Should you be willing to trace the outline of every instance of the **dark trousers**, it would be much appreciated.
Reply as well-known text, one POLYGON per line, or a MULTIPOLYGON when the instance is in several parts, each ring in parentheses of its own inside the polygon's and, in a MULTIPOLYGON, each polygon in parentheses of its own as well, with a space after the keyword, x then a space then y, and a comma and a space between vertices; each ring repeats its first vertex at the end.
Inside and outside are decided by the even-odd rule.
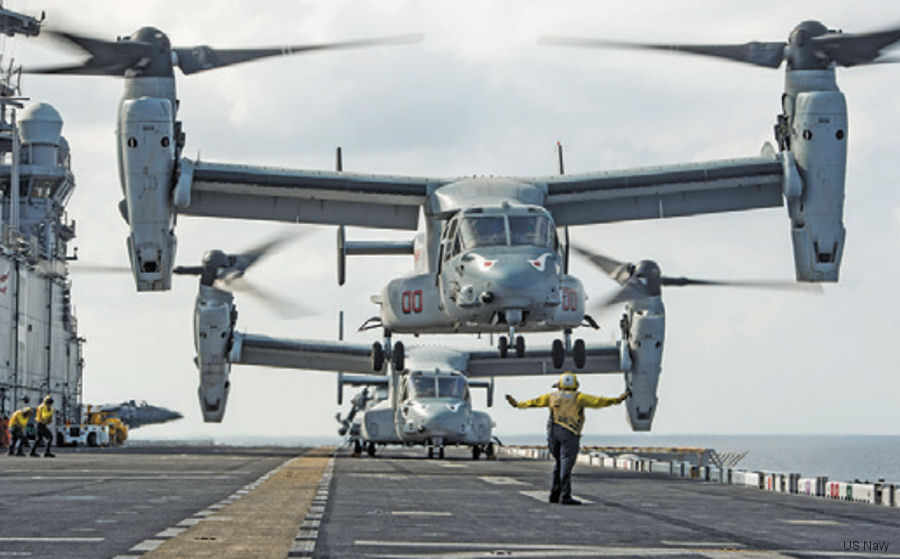
POLYGON ((24 450, 26 443, 26 438, 24 429, 16 427, 10 430, 12 441, 9 448, 9 454, 12 455, 15 453, 24 454, 24 450), (18 451, 16 451, 16 446, 18 442, 18 451))
POLYGON ((551 454, 555 461, 551 486, 550 499, 571 500, 571 472, 577 458, 580 446, 580 436, 556 424, 551 425, 548 435, 548 443, 551 454))
POLYGON ((31 455, 36 455, 38 448, 45 437, 47 440, 47 445, 45 455, 51 454, 51 447, 53 439, 53 436, 47 425, 40 423, 36 423, 37 429, 37 437, 31 452, 31 455))

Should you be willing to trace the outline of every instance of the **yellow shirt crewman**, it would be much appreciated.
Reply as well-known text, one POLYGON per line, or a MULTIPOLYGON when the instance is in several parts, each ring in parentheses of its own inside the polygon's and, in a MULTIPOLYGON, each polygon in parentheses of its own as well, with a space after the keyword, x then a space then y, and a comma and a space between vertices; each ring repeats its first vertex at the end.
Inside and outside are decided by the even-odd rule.
POLYGON ((25 429, 33 411, 31 407, 25 407, 25 408, 15 411, 10 419, 9 425, 12 441, 9 448, 9 455, 15 454, 19 456, 24 456, 24 445, 26 444, 25 429), (18 442, 18 450, 15 449, 18 442))
POLYGON ((551 409, 548 430, 548 444, 555 461, 549 502, 578 506, 581 502, 571 497, 571 474, 580 446, 580 437, 585 421, 584 408, 601 408, 622 403, 630 393, 626 392, 616 398, 606 398, 578 392, 579 384, 576 375, 570 372, 564 372, 560 377, 558 383, 553 386, 559 390, 520 403, 507 393, 506 398, 510 405, 518 408, 545 407, 551 409))
POLYGON ((38 448, 45 437, 47 440, 47 446, 44 455, 46 457, 56 457, 51 451, 51 447, 53 439, 53 434, 48 427, 53 423, 54 411, 52 407, 54 400, 49 394, 38 407, 36 413, 35 418, 37 429, 37 438, 30 454, 32 456, 36 456, 38 448))

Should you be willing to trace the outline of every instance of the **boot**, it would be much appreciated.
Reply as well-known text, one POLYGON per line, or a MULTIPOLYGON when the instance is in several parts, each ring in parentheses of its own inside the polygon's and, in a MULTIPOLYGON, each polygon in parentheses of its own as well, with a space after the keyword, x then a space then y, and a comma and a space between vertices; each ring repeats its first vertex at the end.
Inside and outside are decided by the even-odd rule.
POLYGON ((54 458, 56 455, 49 451, 49 449, 44 453, 44 457, 47 457, 54 458))

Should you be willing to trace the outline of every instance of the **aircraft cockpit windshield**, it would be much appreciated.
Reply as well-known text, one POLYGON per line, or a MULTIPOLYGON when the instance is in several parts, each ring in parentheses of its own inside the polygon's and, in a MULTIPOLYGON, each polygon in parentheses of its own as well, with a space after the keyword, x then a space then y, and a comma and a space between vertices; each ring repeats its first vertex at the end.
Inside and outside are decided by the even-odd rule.
POLYGON ((467 392, 467 385, 465 379, 459 376, 412 376, 411 381, 412 396, 419 398, 435 398, 433 397, 460 399, 465 399, 467 392))
POLYGON ((438 395, 442 398, 464 399, 466 388, 466 383, 464 379, 457 376, 450 376, 448 377, 438 377, 438 395))
POLYGON ((461 251, 481 247, 492 246, 525 245, 551 249, 555 249, 555 232, 552 222, 548 216, 540 214, 528 215, 492 215, 470 216, 463 217, 460 221, 458 231, 461 251))
POLYGON ((436 387, 435 378, 432 376, 415 376, 411 378, 412 392, 415 397, 436 397, 436 387))
POLYGON ((525 245, 536 246, 542 248, 554 249, 555 245, 554 228, 549 218, 544 215, 508 215, 511 245, 525 245))

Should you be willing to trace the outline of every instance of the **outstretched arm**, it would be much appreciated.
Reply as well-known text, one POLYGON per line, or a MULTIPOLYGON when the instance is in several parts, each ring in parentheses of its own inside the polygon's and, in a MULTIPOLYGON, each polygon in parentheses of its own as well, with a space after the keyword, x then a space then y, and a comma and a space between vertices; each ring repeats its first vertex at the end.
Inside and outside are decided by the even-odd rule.
POLYGON ((550 394, 546 394, 530 400, 519 402, 510 395, 506 394, 506 399, 511 406, 522 409, 532 407, 549 407, 550 394))
POLYGON ((621 404, 626 399, 630 392, 626 391, 616 398, 607 398, 599 396, 595 396, 583 393, 578 393, 578 403, 587 408, 601 408, 621 404))

